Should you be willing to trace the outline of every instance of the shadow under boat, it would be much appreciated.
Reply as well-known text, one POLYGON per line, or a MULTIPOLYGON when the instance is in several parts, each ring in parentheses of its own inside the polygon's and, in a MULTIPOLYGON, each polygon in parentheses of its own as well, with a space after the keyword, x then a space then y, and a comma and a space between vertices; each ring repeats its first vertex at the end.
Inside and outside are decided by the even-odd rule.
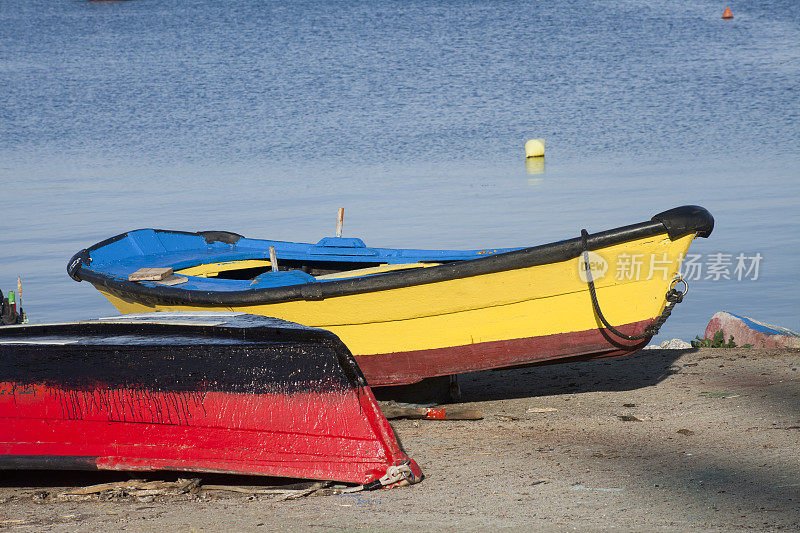
POLYGON ((673 364, 687 350, 642 350, 626 357, 599 359, 579 356, 567 359, 560 359, 512 368, 497 369, 424 379, 419 382, 408 385, 372 388, 378 401, 397 401, 411 404, 428 405, 546 396, 569 393, 632 390, 657 384, 674 373, 673 364))
POLYGON ((536 397, 540 397, 589 392, 631 391, 655 385, 678 372, 674 365, 677 360, 690 350, 643 350, 626 357, 613 360, 583 360, 577 357, 570 361, 561 360, 551 364, 532 367, 483 371, 458 376, 461 401, 471 402, 536 397))

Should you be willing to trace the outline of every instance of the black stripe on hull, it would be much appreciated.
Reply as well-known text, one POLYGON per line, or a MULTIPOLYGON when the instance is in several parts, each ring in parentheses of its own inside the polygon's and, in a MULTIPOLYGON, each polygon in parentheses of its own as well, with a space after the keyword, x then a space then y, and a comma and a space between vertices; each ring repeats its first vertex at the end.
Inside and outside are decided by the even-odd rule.
POLYGON ((98 470, 96 463, 96 457, 88 456, 67 456, 45 455, 0 455, 0 470, 80 470, 93 471, 98 470))
POLYGON ((153 324, 123 324, 79 323, 61 325, 17 327, 0 332, 0 382, 12 383, 18 388, 35 383, 71 390, 91 390, 97 388, 125 388, 165 392, 208 391, 251 394, 321 392, 357 388, 367 383, 347 347, 333 333, 307 328, 231 328, 153 324), (24 341, 28 338, 40 341, 49 337, 59 338, 78 335, 79 342, 68 344, 3 344, 4 340, 24 341), (131 344, 105 344, 92 342, 93 335, 101 339, 126 334, 139 335, 131 344), (169 334, 178 335, 182 342, 173 345, 169 334), (186 335, 192 337, 193 342, 187 343, 186 335))

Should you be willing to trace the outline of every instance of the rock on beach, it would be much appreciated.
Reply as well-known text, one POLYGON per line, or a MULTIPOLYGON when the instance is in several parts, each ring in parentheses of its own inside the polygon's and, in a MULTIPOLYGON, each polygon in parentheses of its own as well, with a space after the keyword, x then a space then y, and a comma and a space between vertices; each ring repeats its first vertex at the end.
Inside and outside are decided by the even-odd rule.
POLYGON ((748 317, 722 311, 714 314, 707 326, 704 334, 705 338, 713 338, 714 334, 721 330, 727 340, 732 335, 735 343, 739 346, 750 344, 755 348, 800 348, 800 334, 783 327, 767 324, 748 317))

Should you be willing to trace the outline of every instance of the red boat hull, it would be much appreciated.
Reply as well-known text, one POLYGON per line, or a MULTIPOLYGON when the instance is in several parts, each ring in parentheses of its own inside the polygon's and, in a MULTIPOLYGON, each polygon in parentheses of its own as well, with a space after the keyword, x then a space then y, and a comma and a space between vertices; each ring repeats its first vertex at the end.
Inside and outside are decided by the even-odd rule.
POLYGON ((287 396, 271 394, 236 394, 212 392, 162 393, 128 389, 67 390, 39 385, 18 387, 10 383, 1 383, 0 389, 0 453, 0 461, 19 463, 24 456, 33 467, 37 461, 50 468, 59 463, 77 468, 112 470, 178 470, 256 474, 365 483, 381 477, 389 465, 408 460, 395 441, 388 423, 376 409, 371 390, 361 388, 335 393, 303 393, 287 396))
MULTIPOLYGON (((592 359, 628 355, 641 349, 649 341, 650 337, 635 342, 621 340, 602 329, 581 331, 518 339, 478 343, 463 346, 373 355, 356 356, 356 360, 371 386, 381 386, 402 385, 419 381, 419 376, 442 376, 483 370, 543 364, 562 359, 592 359)), ((631 336, 641 334, 651 321, 646 320, 617 327, 622 332, 631 336)))
POLYGON ((43 332, 63 338, 64 328, 40 326, 0 330, 0 468, 49 468, 120 470, 172 470, 250 474, 340 481, 365 484, 382 477, 390 466, 407 462, 418 479, 421 475, 418 466, 404 454, 350 353, 332 333, 307 328, 253 331, 252 327, 219 332, 207 327, 200 335, 195 327, 172 328, 166 337, 147 335, 146 327, 123 332, 103 324, 78 337, 83 344, 40 343, 43 332), (37 343, 9 342, 6 333, 38 332, 37 343), (198 343, 186 342, 194 334, 198 343))

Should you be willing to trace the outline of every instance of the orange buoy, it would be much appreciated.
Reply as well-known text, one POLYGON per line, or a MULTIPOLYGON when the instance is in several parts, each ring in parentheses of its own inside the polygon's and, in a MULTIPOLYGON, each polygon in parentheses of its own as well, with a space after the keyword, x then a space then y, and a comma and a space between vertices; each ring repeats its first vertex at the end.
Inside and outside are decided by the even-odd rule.
POLYGON ((722 18, 725 19, 732 19, 733 17, 732 13, 729 7, 727 6, 726 6, 723 12, 722 18))

